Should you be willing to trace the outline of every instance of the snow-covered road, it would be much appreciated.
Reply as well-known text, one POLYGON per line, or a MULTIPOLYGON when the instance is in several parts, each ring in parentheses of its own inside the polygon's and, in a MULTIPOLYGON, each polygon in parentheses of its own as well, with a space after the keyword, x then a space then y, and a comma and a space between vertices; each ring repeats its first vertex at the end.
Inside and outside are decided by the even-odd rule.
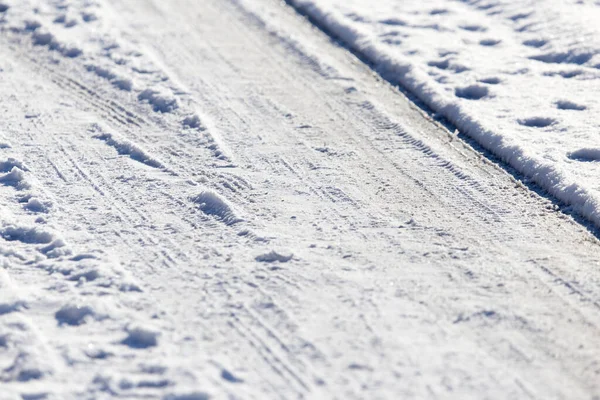
POLYGON ((547 398, 592 398, 600 393, 599 371, 600 345, 600 254, 597 240, 587 229, 436 123, 346 50, 336 45, 288 6, 276 0, 69 1, 13 1, 2 14, 0 92, 0 208, 0 399, 66 399, 153 398, 165 400, 307 398, 391 399, 426 398, 480 399, 547 398))

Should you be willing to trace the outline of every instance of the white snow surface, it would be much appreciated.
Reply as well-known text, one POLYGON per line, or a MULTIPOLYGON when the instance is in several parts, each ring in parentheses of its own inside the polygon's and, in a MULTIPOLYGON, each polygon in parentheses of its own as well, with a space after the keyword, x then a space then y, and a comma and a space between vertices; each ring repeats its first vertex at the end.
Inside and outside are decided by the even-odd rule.
POLYGON ((600 4, 596 1, 572 0, 447 0, 368 1, 360 0, 287 0, 294 6, 371 63, 386 79, 400 84, 463 132, 528 178, 600 227, 600 187, 598 183, 600 159, 596 154, 600 149, 600 98, 600 4))
MULTIPOLYGON (((430 117, 371 69, 280 0, 0 0, 0 327, 0 400, 143 399, 172 400, 239 399, 592 399, 600 396, 597 364, 600 359, 600 246, 596 235, 553 199, 535 192, 430 117)), ((558 11, 554 3, 384 1, 294 1, 295 6, 344 39, 389 79, 401 81, 429 105, 594 222, 598 222, 593 178, 600 152, 593 140, 595 66, 594 3, 573 4, 558 11)))

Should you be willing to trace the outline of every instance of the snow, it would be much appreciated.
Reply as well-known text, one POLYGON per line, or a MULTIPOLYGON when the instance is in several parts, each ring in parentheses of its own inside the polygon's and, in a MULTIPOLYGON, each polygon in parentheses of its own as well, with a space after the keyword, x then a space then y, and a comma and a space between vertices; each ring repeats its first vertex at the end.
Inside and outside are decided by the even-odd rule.
POLYGON ((147 101, 152 106, 154 111, 163 113, 170 112, 177 108, 177 103, 175 99, 159 93, 160 92, 150 89, 146 89, 138 95, 138 99, 143 101, 147 101))
POLYGON ((597 119, 600 66, 600 30, 597 22, 600 18, 600 8, 592 2, 576 1, 519 1, 485 2, 470 0, 452 2, 436 0, 395 2, 391 1, 378 2, 376 7, 362 0, 287 0, 291 4, 372 64, 383 77, 404 87, 464 133, 564 203, 570 206, 600 227, 600 191, 596 183, 599 166, 592 163, 581 163, 585 158, 575 158, 570 155, 595 146, 599 126, 597 119))
POLYGON ((600 356, 599 315, 600 279, 598 233, 579 215, 598 216, 594 182, 600 149, 594 138, 596 101, 593 95, 598 63, 595 45, 596 7, 589 3, 559 7, 556 1, 436 1, 294 0, 296 9, 277 0, 92 0, 2 0, 0 10, 0 259, 0 400, 138 398, 164 400, 307 398, 383 399, 592 398, 600 393, 595 364, 600 356), (556 197, 519 181, 511 166, 519 166, 556 197), (473 149, 465 133, 497 153, 505 162, 473 149), (313 26, 345 39, 353 54, 313 26), (412 102, 382 78, 402 83, 412 102), (312 16, 308 22, 295 9, 312 16))
POLYGON ((86 317, 95 315, 92 308, 88 306, 69 305, 65 305, 59 310, 55 313, 55 317, 59 324, 66 324, 74 326, 77 326, 85 323, 86 317))
POLYGON ((142 327, 134 327, 132 328, 127 328, 127 336, 121 343, 128 346, 132 348, 140 349, 157 346, 158 342, 159 333, 142 327))
POLYGON ((54 239, 54 235, 35 226, 31 227, 26 227, 11 225, 0 228, 0 235, 5 239, 11 241, 19 241, 24 243, 39 244, 44 244, 52 242, 54 239))
POLYGON ((46 212, 48 212, 50 205, 48 202, 43 202, 37 198, 33 197, 29 197, 31 198, 28 198, 26 203, 24 206, 24 208, 35 213, 46 212))
POLYGON ((202 128, 202 124, 200 118, 196 115, 186 116, 185 118, 182 122, 183 125, 190 128, 195 129, 200 129, 202 128))
POLYGON ((115 135, 108 133, 102 133, 92 136, 96 139, 104 141, 108 145, 115 148, 119 154, 128 156, 132 159, 154 168, 163 168, 162 164, 158 161, 147 154, 147 152, 138 146, 124 139, 116 138, 115 135))
POLYGON ((209 190, 205 190, 191 199, 195 203, 196 203, 203 213, 209 216, 213 216, 227 225, 233 225, 243 221, 237 217, 229 204, 219 195, 209 190))
POLYGON ((256 261, 269 263, 278 262, 284 263, 289 261, 293 259, 293 254, 283 254, 273 250, 274 251, 272 251, 268 253, 259 255, 255 257, 256 261))
POLYGON ((29 187, 29 185, 26 181, 24 171, 19 168, 15 166, 8 173, 0 175, 0 183, 6 185, 13 186, 19 189, 25 189, 29 187))

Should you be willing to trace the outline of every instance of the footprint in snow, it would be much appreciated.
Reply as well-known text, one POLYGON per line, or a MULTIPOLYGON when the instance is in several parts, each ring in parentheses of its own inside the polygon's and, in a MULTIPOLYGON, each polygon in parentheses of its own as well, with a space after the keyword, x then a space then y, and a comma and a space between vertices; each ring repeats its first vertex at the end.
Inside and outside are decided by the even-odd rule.
POLYGON ((208 400, 210 399, 210 395, 206 393, 202 392, 191 392, 193 393, 177 394, 170 394, 164 397, 163 400, 208 400))
POLYGON ((396 18, 392 18, 388 19, 380 20, 379 23, 384 25, 393 26, 405 26, 408 24, 404 21, 396 18))
POLYGON ((92 308, 88 306, 65 305, 59 310, 55 314, 55 318, 59 325, 65 325, 78 326, 84 324, 88 316, 96 316, 92 308))
POLYGON ((159 333, 148 329, 139 327, 136 327, 131 329, 127 329, 128 336, 120 342, 125 345, 131 348, 140 349, 158 346, 158 341, 159 333))
POLYGON ((479 25, 462 25, 458 28, 471 32, 486 32, 487 30, 487 28, 479 25))
POLYGON ((522 42, 522 44, 529 47, 538 48, 543 47, 546 43, 547 45, 547 40, 541 39, 530 39, 522 42))
POLYGON ((93 13, 85 12, 81 14, 83 21, 87 23, 94 21, 98 19, 96 15, 93 13))
POLYGON ((484 78, 479 80, 480 83, 495 85, 501 83, 501 81, 499 78, 495 77, 490 77, 488 78, 484 78))
POLYGON ((597 51, 569 51, 567 52, 553 52, 535 55, 529 57, 529 59, 551 64, 571 64, 582 65, 588 62, 595 55, 597 51))
POLYGON ((446 9, 434 9, 429 12, 430 15, 444 15, 449 13, 450 12, 446 9))
POLYGON ((0 229, 0 236, 8 241, 18 241, 27 244, 47 244, 52 243, 55 239, 54 235, 38 228, 39 227, 21 227, 12 225, 8 225, 0 229))
POLYGON ((454 94, 458 97, 469 100, 479 100, 489 95, 489 90, 486 86, 478 85, 472 85, 464 87, 456 88, 454 94))
POLYGON ((580 105, 570 101, 564 100, 563 100, 555 102, 556 106, 559 110, 571 110, 582 111, 587 109, 587 107, 583 105, 580 105))
POLYGON ((470 70, 469 68, 455 62, 451 59, 443 59, 441 60, 433 61, 429 61, 427 65, 443 70, 450 70, 459 73, 470 70))
POLYGON ((244 380, 236 376, 228 370, 226 369, 222 369, 221 374, 222 379, 232 383, 239 383, 244 382, 244 380))
POLYGON ((530 118, 521 119, 517 120, 520 125, 528 127, 537 128, 544 128, 552 125, 558 123, 555 119, 548 117, 532 117, 530 118))
POLYGON ((566 156, 572 160, 587 162, 596 162, 600 161, 600 148, 583 148, 570 153, 566 156))
POLYGON ((495 39, 484 39, 479 42, 480 45, 490 47, 498 45, 500 42, 501 44, 501 40, 495 39))
POLYGON ((564 78, 566 79, 570 79, 580 75, 584 73, 584 71, 580 69, 575 69, 577 70, 558 71, 558 72, 553 71, 549 72, 546 72, 542 75, 547 76, 554 76, 559 75, 564 78))
POLYGON ((284 263, 289 261, 293 259, 293 254, 283 254, 275 251, 271 251, 271 252, 260 255, 256 257, 255 258, 256 261, 261 262, 270 263, 275 262, 279 262, 284 263))
POLYGON ((533 15, 533 13, 531 12, 529 13, 520 13, 513 15, 509 17, 509 20, 516 22, 522 20, 522 19, 526 19, 533 15))

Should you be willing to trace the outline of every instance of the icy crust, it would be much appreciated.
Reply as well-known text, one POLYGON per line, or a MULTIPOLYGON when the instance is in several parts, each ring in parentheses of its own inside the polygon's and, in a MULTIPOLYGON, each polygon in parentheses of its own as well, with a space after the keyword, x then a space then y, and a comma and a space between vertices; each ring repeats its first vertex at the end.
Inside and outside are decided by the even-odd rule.
MULTIPOLYGON (((565 151, 564 140, 551 143, 549 138, 536 148, 514 132, 506 121, 507 115, 488 115, 487 103, 483 106, 474 101, 494 97, 488 87, 502 82, 496 77, 479 79, 483 84, 466 85, 449 90, 444 76, 437 76, 426 67, 433 67, 459 74, 469 69, 458 61, 452 50, 445 54, 440 50, 441 61, 424 63, 422 59, 409 57, 418 50, 401 53, 394 47, 403 41, 410 42, 411 37, 397 30, 382 34, 374 25, 401 27, 408 25, 407 21, 390 15, 386 20, 372 20, 372 7, 362 7, 360 2, 344 2, 340 0, 285 0, 292 6, 329 34, 344 42, 349 48, 371 64, 381 76, 393 83, 399 83, 434 111, 447 119, 460 130, 529 179, 600 228, 600 194, 593 186, 594 169, 583 174, 579 164, 570 164, 568 160, 591 161, 587 165, 599 160, 596 149, 584 148, 565 151), (554 156, 557 150, 563 151, 561 159, 554 156)), ((511 60, 499 67, 508 70, 522 67, 506 74, 527 75, 542 62, 550 66, 563 65, 569 70, 544 72, 544 77, 555 76, 561 79, 575 77, 588 80, 597 79, 596 72, 600 65, 594 64, 598 50, 584 51, 572 45, 569 51, 548 51, 538 56, 524 57, 524 63, 515 65, 511 60), (574 65, 584 65, 588 68, 572 70, 574 65)), ((549 128, 559 133, 568 132, 570 127, 558 126, 559 121, 553 118, 534 115, 526 119, 513 114, 511 122, 530 130, 549 128)), ((555 109, 580 112, 588 108, 569 100, 556 100, 554 104, 555 109)), ((554 96, 564 94, 551 85, 542 93, 530 93, 524 99, 545 95, 549 92, 554 96)), ((488 30, 483 26, 465 23, 460 29, 482 34, 488 30)), ((547 45, 547 40, 526 40, 521 44, 536 49, 547 45)), ((501 39, 482 39, 478 44, 485 47, 503 43, 501 39)), ((549 84, 533 76, 530 89, 549 84)), ((431 15, 449 13, 448 8, 440 7, 427 12, 431 15)), ((432 39, 427 43, 413 42, 412 47, 428 46, 433 47, 438 44, 432 39)), ((494 103, 497 111, 500 107, 511 108, 509 95, 502 104, 494 103)), ((534 103, 522 110, 523 114, 538 112, 534 103)), ((512 21, 518 21, 532 14, 513 14, 512 21)), ((444 32, 444 27, 433 25, 422 28, 444 32)), ((515 87, 511 96, 519 96, 522 88, 515 87)), ((493 10, 487 11, 488 15, 499 14, 497 4, 493 10)), ((470 5, 486 11, 475 2, 464 1, 470 5)), ((571 130, 581 132, 583 123, 579 121, 579 125, 571 130)), ((589 86, 587 97, 593 96, 593 86, 589 86)), ((575 132, 577 140, 572 143, 581 143, 579 132, 575 132)), ((424 3, 445 5, 444 2, 429 1, 424 3)), ((526 31, 531 28, 526 24, 520 31, 526 31)), ((429 7, 419 4, 424 9, 429 7)))

